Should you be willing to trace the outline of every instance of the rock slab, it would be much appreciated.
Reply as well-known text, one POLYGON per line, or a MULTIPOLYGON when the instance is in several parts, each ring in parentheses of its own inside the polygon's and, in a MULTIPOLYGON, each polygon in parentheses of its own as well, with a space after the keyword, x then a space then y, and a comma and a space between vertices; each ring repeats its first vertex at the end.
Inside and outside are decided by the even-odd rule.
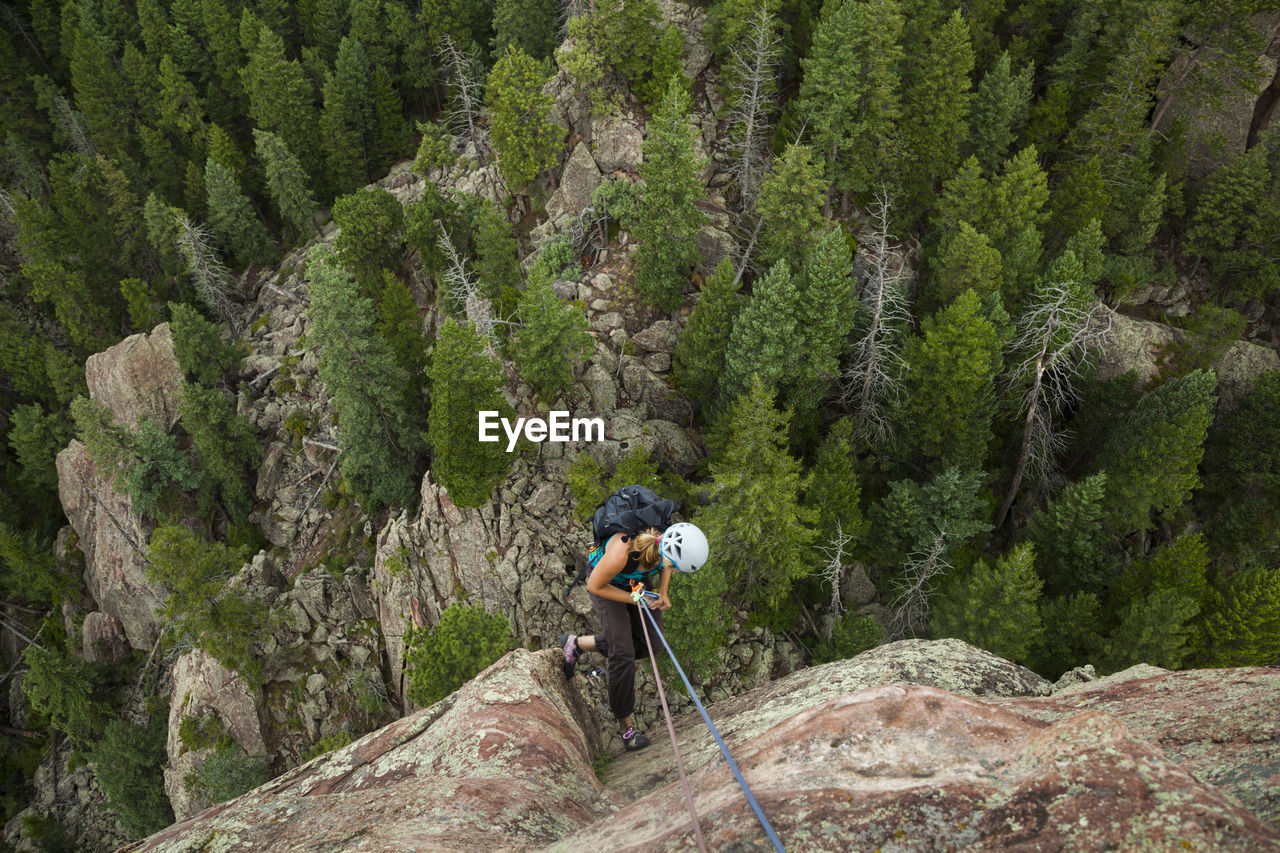
POLYGON ((423 850, 488 851, 519 849, 545 844, 609 814, 621 803, 595 780, 590 758, 600 743, 587 707, 565 679, 553 654, 513 651, 447 699, 381 729, 340 750, 323 755, 242 796, 175 825, 129 849, 139 851, 295 851, 340 850, 349 852, 423 850))

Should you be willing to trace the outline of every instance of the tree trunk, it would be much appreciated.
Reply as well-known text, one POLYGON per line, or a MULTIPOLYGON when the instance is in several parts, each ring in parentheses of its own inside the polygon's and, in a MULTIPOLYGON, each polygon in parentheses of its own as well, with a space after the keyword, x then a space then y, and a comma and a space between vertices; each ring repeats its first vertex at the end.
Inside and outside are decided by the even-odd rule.
POLYGON ((1039 403, 1041 383, 1043 374, 1043 351, 1037 360, 1035 376, 1032 387, 1031 400, 1025 420, 1019 458, 1009 490, 1000 508, 995 521, 995 528, 1001 528, 1020 487, 1028 458, 1032 431, 1034 427, 1034 419, 1039 403))

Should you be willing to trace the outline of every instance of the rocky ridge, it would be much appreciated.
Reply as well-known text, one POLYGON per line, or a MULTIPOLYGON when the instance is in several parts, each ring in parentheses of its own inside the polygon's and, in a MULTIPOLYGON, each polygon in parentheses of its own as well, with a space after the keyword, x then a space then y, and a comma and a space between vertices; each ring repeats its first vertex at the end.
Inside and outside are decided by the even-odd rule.
MULTIPOLYGON (((957 641, 893 643, 846 661, 807 669, 708 708, 787 850, 1100 849, 1280 850, 1273 776, 1280 751, 1280 725, 1269 712, 1280 690, 1280 672, 1270 668, 1172 673, 1143 668, 1057 690, 1021 668, 957 641), (1216 708, 1241 715, 1225 726, 1216 708)), ((578 680, 564 680, 555 653, 516 650, 446 699, 288 773, 260 788, 127 848, 131 851, 260 850, 687 850, 693 833, 664 729, 644 752, 622 755, 599 780, 590 767, 600 733, 578 680)), ((763 834, 699 717, 687 714, 675 726, 708 849, 768 849, 763 834)))

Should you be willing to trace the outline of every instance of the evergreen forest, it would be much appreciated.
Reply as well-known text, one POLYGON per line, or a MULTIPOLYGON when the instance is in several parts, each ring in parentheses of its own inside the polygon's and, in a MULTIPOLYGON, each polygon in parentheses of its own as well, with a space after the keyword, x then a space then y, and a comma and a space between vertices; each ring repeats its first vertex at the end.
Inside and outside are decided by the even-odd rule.
MULTIPOLYGON (((810 664, 837 660, 900 638, 959 638, 1053 680, 1086 663, 1104 675, 1142 663, 1169 669, 1280 664, 1280 205, 1280 3, 1267 0, 695 0, 693 13, 674 0, 6 0, 0 6, 0 656, 5 696, 20 677, 27 716, 3 726, 1 826, 29 806, 39 763, 91 764, 125 838, 141 838, 174 820, 162 777, 169 709, 162 670, 195 648, 262 688, 265 633, 286 618, 232 579, 268 543, 257 485, 266 439, 244 415, 248 401, 290 381, 287 364, 265 385, 243 372, 261 280, 286 264, 307 280, 308 341, 339 436, 320 498, 344 518, 350 539, 320 541, 320 562, 369 565, 377 530, 418 506, 426 473, 462 508, 496 506, 515 458, 537 459, 538 446, 476 443, 476 412, 561 409, 598 349, 613 346, 576 295, 601 252, 628 245, 616 311, 680 327, 667 376, 704 458, 684 476, 642 451, 605 463, 580 444, 565 476, 581 522, 611 488, 639 481, 676 500, 712 543, 707 568, 673 582, 668 636, 699 684, 730 690, 724 648, 754 631, 789 640, 810 664), (75 439, 139 521, 148 580, 163 592, 157 646, 87 661, 79 632, 89 594, 59 493, 58 454, 75 439), (122 423, 87 391, 88 358, 167 322, 182 375, 173 420, 122 423), (639 166, 607 173, 567 226, 546 230, 575 139, 564 113, 598 123, 620 116, 644 129, 639 166), (1107 367, 1121 325, 1140 319, 1166 329, 1148 375, 1107 367), (494 165, 497 198, 462 192, 444 178, 494 165), (395 167, 423 185, 405 204, 382 181, 395 167), (690 78, 691 19, 709 67, 690 78), (850 603, 855 579, 875 605, 850 603), (1240 371, 1245 350, 1265 368, 1240 371)), ((411 632, 412 701, 435 702, 509 647, 504 621, 455 606, 435 633, 411 632)), ((181 743, 211 755, 188 783, 211 803, 236 795, 298 762, 246 752, 186 718, 181 743)), ((49 850, 84 849, 55 818, 26 816, 24 832, 49 850)), ((366 692, 368 730, 402 709, 366 692)), ((300 415, 287 423, 303 453, 318 442, 300 415)))

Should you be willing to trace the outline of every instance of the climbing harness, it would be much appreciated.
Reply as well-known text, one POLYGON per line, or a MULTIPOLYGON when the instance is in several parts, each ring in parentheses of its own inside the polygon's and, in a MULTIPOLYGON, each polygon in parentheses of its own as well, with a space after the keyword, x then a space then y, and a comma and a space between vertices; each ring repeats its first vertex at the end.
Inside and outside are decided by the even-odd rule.
MULTIPOLYGON (((643 584, 632 582, 631 597, 661 641, 704 721, 709 728, 721 753, 745 795, 758 821, 778 853, 785 853, 785 849, 769 821, 762 811, 740 769, 730 754, 726 745, 688 679, 647 605, 645 600, 658 598, 658 593, 644 590, 643 584)), ((700 826, 695 809, 690 788, 679 751, 672 721, 648 631, 644 632, 661 704, 663 709, 686 799, 693 821, 697 843, 700 851, 706 852, 700 826)))

